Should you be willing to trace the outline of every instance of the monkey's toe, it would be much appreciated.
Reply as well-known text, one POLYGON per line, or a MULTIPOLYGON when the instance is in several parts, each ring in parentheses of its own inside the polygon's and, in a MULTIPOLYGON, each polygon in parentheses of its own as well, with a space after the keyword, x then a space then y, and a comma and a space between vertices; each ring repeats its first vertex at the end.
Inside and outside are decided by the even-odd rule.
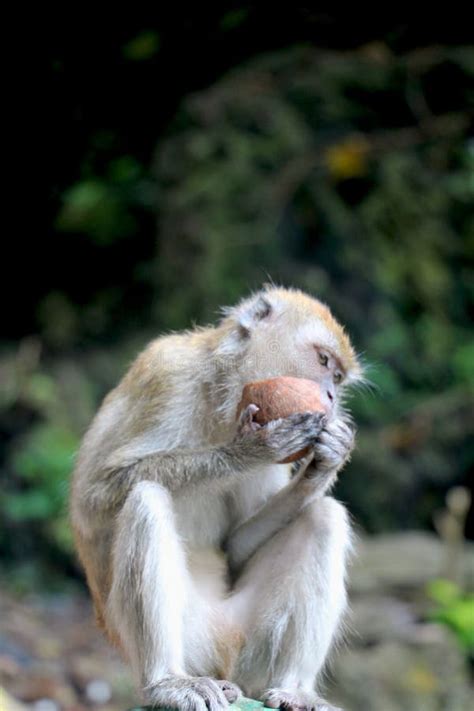
POLYGON ((263 695, 261 700, 264 702, 265 706, 276 709, 281 709, 284 711, 342 711, 342 709, 333 706, 313 693, 303 691, 299 689, 292 690, 274 689, 268 689, 263 695))
POLYGON ((235 702, 238 697, 242 695, 240 688, 235 684, 226 680, 216 680, 216 682, 219 687, 223 692, 227 700, 231 703, 235 702))
POLYGON ((165 707, 177 709, 181 711, 226 711, 229 703, 226 693, 220 684, 230 682, 219 682, 208 677, 189 677, 169 676, 158 682, 147 687, 144 693, 145 700, 153 707, 165 707))

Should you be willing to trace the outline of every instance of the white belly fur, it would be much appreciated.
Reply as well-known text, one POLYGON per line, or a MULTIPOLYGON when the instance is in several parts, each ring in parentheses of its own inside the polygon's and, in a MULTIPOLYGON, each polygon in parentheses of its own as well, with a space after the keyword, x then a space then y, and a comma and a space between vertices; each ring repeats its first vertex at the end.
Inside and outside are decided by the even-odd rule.
POLYGON ((220 548, 223 541, 230 531, 251 516, 266 503, 266 501, 288 484, 291 470, 287 465, 272 465, 244 474, 232 491, 224 493, 211 488, 197 488, 173 499, 177 527, 185 548, 188 562, 188 567, 196 593, 203 595, 208 600, 222 600, 228 591, 227 586, 227 568, 225 555, 220 548))

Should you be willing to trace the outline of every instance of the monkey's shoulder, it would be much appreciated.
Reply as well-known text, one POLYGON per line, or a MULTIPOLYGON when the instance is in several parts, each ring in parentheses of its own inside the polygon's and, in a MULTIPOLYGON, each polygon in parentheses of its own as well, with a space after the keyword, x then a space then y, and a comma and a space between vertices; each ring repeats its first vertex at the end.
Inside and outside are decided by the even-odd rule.
POLYGON ((195 329, 197 330, 170 334, 159 337, 149 343, 137 357, 118 386, 118 392, 139 396, 145 392, 149 399, 161 393, 169 395, 174 387, 189 373, 190 378, 197 370, 197 364, 201 362, 206 355, 206 344, 213 329, 195 329))

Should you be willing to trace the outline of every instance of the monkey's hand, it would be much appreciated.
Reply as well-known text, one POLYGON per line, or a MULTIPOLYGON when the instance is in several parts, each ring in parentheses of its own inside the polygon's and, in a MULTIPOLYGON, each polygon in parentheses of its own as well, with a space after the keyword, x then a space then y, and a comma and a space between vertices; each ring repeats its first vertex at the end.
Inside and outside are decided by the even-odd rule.
POLYGON ((337 473, 346 463, 349 459, 355 443, 355 429, 353 423, 347 418, 338 418, 327 423, 322 429, 313 448, 313 454, 300 474, 306 479, 327 478, 334 480, 337 473))
POLYGON ((263 426, 253 421, 253 417, 258 410, 256 405, 251 404, 242 412, 239 422, 235 443, 251 456, 261 461, 274 462, 280 462, 300 451, 308 448, 315 449, 326 422, 326 416, 322 413, 307 412, 294 414, 287 417, 271 421, 263 426))

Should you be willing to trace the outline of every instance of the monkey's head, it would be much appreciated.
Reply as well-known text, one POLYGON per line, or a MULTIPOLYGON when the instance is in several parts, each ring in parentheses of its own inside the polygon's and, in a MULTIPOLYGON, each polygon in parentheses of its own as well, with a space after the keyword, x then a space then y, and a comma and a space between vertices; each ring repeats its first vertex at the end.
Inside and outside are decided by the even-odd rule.
POLYGON ((334 317, 326 305, 298 290, 269 287, 244 300, 236 306, 225 310, 225 317, 222 324, 227 334, 220 350, 220 356, 228 355, 238 358, 232 379, 237 389, 251 381, 280 376, 300 377, 316 381, 320 386, 328 411, 336 411, 340 402, 340 397, 346 386, 362 379, 362 369, 349 338, 344 329, 334 317))

